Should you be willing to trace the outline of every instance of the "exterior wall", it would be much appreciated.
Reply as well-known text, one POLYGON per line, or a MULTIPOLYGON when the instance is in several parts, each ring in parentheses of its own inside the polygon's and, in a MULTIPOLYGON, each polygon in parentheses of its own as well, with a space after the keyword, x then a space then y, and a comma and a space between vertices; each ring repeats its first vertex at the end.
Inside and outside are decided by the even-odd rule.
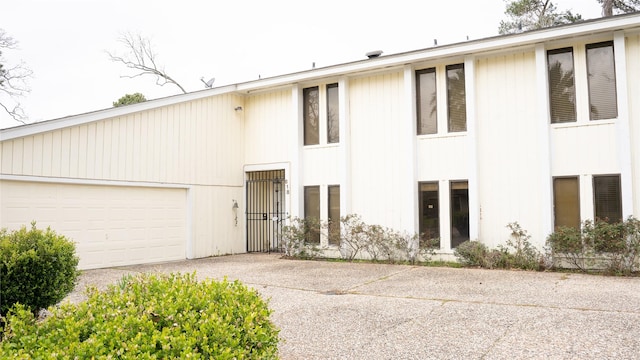
POLYGON ((262 164, 289 161, 291 157, 289 144, 292 140, 291 123, 296 120, 292 118, 292 95, 290 89, 280 89, 275 91, 256 94, 247 96, 244 113, 245 133, 244 141, 238 140, 243 143, 245 153, 244 164, 262 164))
POLYGON ((540 146, 544 146, 537 132, 539 121, 544 121, 544 116, 537 111, 537 100, 535 88, 536 76, 546 76, 536 72, 535 55, 533 51, 526 51, 477 59, 477 86, 476 90, 477 108, 477 148, 480 215, 480 228, 479 239, 491 247, 505 241, 510 236, 506 224, 516 221, 532 235, 532 240, 539 244, 547 235, 541 233, 540 219, 541 207, 540 197, 541 191, 541 178, 538 166, 540 162, 540 146))
POLYGON ((630 127, 629 132, 630 136, 632 175, 634 214, 635 218, 640 218, 640 80, 640 48, 640 35, 636 34, 626 38, 626 57, 629 112, 629 123, 630 127))
POLYGON ((244 147, 242 141, 244 134, 244 125, 240 114, 233 110, 236 106, 244 106, 243 98, 232 93, 158 108, 121 117, 102 120, 1 142, 2 160, 0 171, 3 175, 20 175, 52 178, 53 183, 56 178, 113 181, 160 183, 195 185, 192 195, 194 200, 190 210, 196 220, 192 224, 194 258, 241 251, 242 233, 236 229, 229 215, 233 199, 242 200, 244 147), (222 238, 221 234, 231 238, 222 238))
POLYGON ((408 121, 411 116, 404 107, 405 93, 403 71, 351 79, 349 86, 349 93, 351 144, 350 148, 351 158, 351 188, 341 193, 341 196, 351 196, 352 204, 352 212, 361 215, 365 222, 401 229, 403 215, 413 211, 413 199, 406 198, 401 191, 404 185, 404 176, 407 172, 406 167, 409 166, 411 155, 406 153, 403 141, 406 137, 402 130, 401 122, 408 121))

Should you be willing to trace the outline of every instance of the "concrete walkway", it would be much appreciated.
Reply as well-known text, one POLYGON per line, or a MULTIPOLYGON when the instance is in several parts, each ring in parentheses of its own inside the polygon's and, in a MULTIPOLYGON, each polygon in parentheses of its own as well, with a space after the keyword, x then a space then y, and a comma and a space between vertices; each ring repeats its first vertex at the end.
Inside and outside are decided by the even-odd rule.
POLYGON ((77 291, 69 296, 70 301, 82 300, 81 290, 89 283, 103 287, 120 279, 124 274, 140 272, 197 272, 198 277, 239 279, 270 300, 270 307, 275 310, 272 319, 281 329, 280 356, 286 359, 640 359, 640 278, 623 278, 575 274, 469 269, 438 268, 414 266, 310 261, 284 260, 277 254, 246 254, 240 255, 149 265, 87 271, 83 274, 77 291))

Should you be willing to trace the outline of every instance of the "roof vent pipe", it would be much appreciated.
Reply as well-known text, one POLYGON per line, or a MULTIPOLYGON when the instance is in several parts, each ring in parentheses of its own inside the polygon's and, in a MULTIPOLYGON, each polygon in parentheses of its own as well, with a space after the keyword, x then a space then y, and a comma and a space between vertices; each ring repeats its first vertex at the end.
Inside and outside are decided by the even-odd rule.
POLYGON ((371 51, 366 53, 365 55, 370 59, 379 57, 383 52, 384 51, 378 50, 374 50, 376 51, 371 51))

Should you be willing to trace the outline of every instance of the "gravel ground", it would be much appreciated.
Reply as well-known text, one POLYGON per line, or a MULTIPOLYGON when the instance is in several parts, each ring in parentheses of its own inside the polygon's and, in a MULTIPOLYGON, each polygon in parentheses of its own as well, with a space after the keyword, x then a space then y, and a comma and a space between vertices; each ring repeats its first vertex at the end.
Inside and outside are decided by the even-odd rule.
POLYGON ((414 266, 291 260, 281 259, 278 254, 245 254, 167 263, 85 271, 76 289, 66 300, 77 302, 83 299, 82 290, 89 284, 103 288, 129 273, 150 272, 195 272, 199 278, 238 279, 257 290, 267 299, 274 312, 272 318, 281 330, 280 356, 284 359, 640 359, 640 278, 623 278, 560 273, 441 268, 414 266))

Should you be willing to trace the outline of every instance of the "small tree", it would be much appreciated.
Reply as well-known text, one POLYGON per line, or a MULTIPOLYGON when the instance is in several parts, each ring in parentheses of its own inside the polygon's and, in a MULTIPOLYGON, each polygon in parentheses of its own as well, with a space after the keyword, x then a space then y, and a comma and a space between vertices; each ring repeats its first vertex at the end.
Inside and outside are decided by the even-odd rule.
POLYGON ((118 107, 133 104, 139 103, 147 101, 147 100, 143 94, 137 92, 132 94, 127 94, 120 98, 115 102, 113 102, 113 107, 118 107))
POLYGON ((521 0, 507 1, 507 3, 505 13, 509 19, 505 21, 501 21, 499 29, 499 34, 508 34, 537 29, 576 22, 582 20, 581 14, 573 14, 570 10, 562 11, 558 11, 554 3, 550 0, 521 0))

